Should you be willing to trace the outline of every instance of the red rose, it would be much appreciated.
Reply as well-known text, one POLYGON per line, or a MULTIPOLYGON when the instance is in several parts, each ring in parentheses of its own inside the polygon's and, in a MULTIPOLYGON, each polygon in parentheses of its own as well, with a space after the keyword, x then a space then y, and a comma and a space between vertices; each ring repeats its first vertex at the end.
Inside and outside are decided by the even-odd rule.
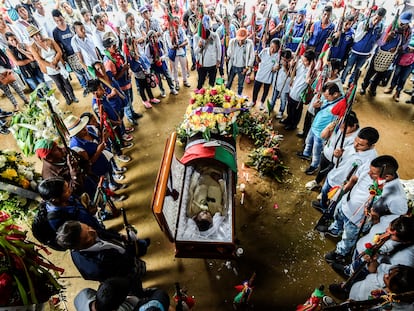
POLYGON ((272 158, 275 162, 278 161, 278 156, 276 155, 275 154, 272 158))
POLYGON ((202 88, 197 91, 196 92, 197 94, 204 95, 206 91, 204 88, 202 88))
POLYGON ((227 95, 224 95, 224 99, 226 102, 230 102, 231 100, 231 96, 227 95))
POLYGON ((214 96, 218 94, 217 90, 215 89, 211 89, 210 91, 210 95, 214 96))
POLYGON ((195 98, 190 98, 190 103, 191 105, 195 103, 196 102, 195 98))
POLYGON ((215 107, 214 103, 210 102, 206 104, 206 107, 215 107))
POLYGON ((197 109, 199 110, 196 110, 195 115, 200 116, 202 112, 201 109, 197 109))
POLYGON ((374 246, 370 243, 365 243, 365 247, 366 249, 370 249, 374 246))

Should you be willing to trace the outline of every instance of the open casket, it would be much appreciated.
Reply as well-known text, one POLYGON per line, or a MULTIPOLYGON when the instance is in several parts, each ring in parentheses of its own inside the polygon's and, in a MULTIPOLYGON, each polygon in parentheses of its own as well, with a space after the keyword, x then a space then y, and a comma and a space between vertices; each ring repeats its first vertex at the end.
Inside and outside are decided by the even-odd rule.
POLYGON ((174 153, 177 133, 173 133, 167 141, 155 186, 152 202, 152 210, 162 230, 176 247, 175 256, 187 258, 234 258, 235 251, 234 232, 235 216, 234 212, 235 206, 234 200, 237 168, 235 142, 233 138, 216 137, 207 142, 201 136, 193 139, 187 144, 184 155, 181 160, 177 159, 174 153), (208 229, 201 228, 196 223, 197 215, 205 213, 206 208, 212 217, 212 223, 208 229))

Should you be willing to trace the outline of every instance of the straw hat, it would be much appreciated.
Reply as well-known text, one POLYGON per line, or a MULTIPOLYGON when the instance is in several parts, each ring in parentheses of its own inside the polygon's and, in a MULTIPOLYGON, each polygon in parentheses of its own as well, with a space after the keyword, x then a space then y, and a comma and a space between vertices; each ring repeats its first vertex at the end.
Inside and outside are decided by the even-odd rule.
POLYGON ((247 38, 248 34, 248 33, 247 29, 242 27, 243 28, 239 28, 236 33, 236 39, 239 40, 245 40, 247 38))
POLYGON ((67 128, 69 132, 70 137, 72 137, 76 135, 88 124, 89 118, 86 116, 80 118, 74 115, 71 115, 66 118, 65 117, 64 123, 67 128))
POLYGON ((40 30, 36 27, 32 25, 28 25, 30 26, 26 27, 26 29, 30 37, 32 37, 36 34, 40 32, 40 30))

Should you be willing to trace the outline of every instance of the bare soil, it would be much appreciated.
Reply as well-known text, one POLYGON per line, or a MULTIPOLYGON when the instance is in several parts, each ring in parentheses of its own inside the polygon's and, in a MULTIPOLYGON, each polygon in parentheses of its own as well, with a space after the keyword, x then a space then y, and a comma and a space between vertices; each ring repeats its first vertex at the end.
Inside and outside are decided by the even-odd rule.
MULTIPOLYGON (((286 133, 278 122, 273 124, 285 137, 281 145, 282 158, 291 171, 283 183, 264 178, 251 168, 241 169, 241 163, 247 160, 247 156, 253 147, 246 137, 238 137, 239 183, 246 183, 246 195, 244 204, 240 205, 240 193, 236 193, 236 237, 240 247, 244 249, 244 255, 226 265, 225 260, 195 259, 174 259, 174 247, 160 229, 151 212, 150 203, 165 141, 181 120, 192 89, 182 88, 178 96, 169 95, 152 109, 146 110, 135 92, 135 108, 144 114, 133 134, 135 146, 125 152, 134 159, 127 164, 126 183, 130 184, 123 192, 129 195, 129 199, 116 206, 126 208, 129 220, 138 230, 140 237, 150 237, 152 241, 148 254, 143 258, 147 263, 148 272, 143 281, 145 287, 159 287, 165 289, 172 297, 174 290, 174 282, 180 282, 196 300, 195 311, 233 310, 232 301, 236 293, 234 286, 249 278, 253 272, 257 273, 254 291, 251 301, 251 310, 291 310, 307 299, 315 287, 342 279, 324 262, 323 255, 334 247, 335 242, 316 233, 313 228, 320 214, 309 205, 318 193, 305 190, 304 184, 313 178, 303 173, 309 163, 296 157, 295 152, 302 149, 303 141, 295 136, 296 131, 286 133), (242 174, 248 173, 248 181, 242 174)), ((404 104, 408 96, 402 95, 399 103, 394 102, 391 95, 383 95, 380 87, 375 98, 358 95, 354 107, 362 126, 372 126, 378 129, 381 137, 377 147, 379 154, 391 154, 398 160, 400 165, 400 176, 404 179, 414 178, 413 144, 414 140, 414 105, 404 104)), ((61 281, 65 284, 69 310, 74 310, 73 299, 80 289, 87 287, 97 288, 97 283, 82 280, 72 263, 69 252, 52 254, 51 261, 66 269, 61 281)), ((80 103, 64 107, 78 115, 90 109, 91 95, 84 99, 78 83, 73 81, 80 103)), ((4 148, 17 148, 12 136, 0 136, 4 148)), ((122 220, 119 218, 105 223, 109 227, 122 230, 122 220)), ((12 109, 6 98, 1 98, 2 109, 12 109)), ((195 85, 196 73, 192 72, 190 81, 195 85)), ((246 93, 251 96, 251 86, 247 86, 246 93)), ((40 168, 39 160, 34 157, 30 161, 35 161, 40 168)))

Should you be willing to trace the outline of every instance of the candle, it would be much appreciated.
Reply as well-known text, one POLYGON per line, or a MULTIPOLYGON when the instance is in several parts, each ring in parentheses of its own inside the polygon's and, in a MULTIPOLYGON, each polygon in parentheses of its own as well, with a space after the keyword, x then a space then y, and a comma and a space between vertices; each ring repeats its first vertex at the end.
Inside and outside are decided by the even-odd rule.
POLYGON ((244 192, 245 191, 246 185, 243 183, 241 183, 239 187, 241 192, 244 192))
POLYGON ((241 194, 241 201, 240 202, 242 206, 244 203, 244 198, 245 194, 243 191, 241 194))

